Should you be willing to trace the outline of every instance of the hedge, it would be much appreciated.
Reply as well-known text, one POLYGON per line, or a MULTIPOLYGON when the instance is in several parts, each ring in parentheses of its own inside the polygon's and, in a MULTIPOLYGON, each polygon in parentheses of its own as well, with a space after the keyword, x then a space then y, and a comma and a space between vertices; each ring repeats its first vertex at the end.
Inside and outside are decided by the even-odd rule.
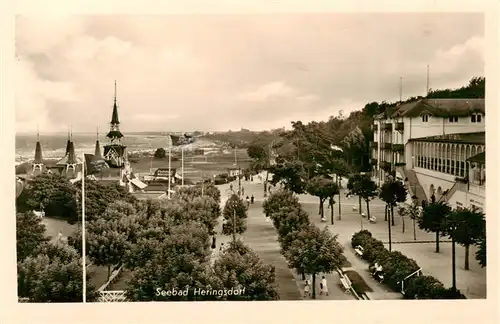
MULTIPOLYGON (((359 245, 364 249, 362 258, 369 262, 371 267, 376 262, 383 267, 385 283, 395 291, 401 291, 401 281, 407 276, 418 270, 420 268, 415 260, 409 258, 398 251, 389 252, 384 246, 383 242, 374 238, 370 232, 365 229, 354 234, 351 239, 351 243, 354 249, 359 245)), ((431 276, 413 276, 405 281, 405 299, 466 299, 459 291, 454 292, 451 288, 447 290, 442 283, 437 279, 431 276)))

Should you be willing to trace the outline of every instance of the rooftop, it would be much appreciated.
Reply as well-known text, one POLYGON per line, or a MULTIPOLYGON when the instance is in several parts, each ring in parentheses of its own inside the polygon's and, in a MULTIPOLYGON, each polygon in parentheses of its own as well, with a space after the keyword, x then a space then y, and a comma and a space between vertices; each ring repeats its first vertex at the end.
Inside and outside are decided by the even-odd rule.
POLYGON ((478 154, 471 157, 466 160, 469 162, 474 162, 484 164, 485 162, 485 153, 487 152, 482 152, 478 154))
POLYGON ((442 135, 431 136, 419 138, 415 138, 408 140, 411 141, 429 142, 450 143, 473 144, 477 144, 484 145, 485 143, 485 132, 474 132, 472 133, 462 133, 442 135))
POLYGON ((485 113, 485 99, 422 99, 420 100, 403 104, 392 114, 391 118, 404 117, 417 117, 425 113, 437 117, 448 117, 452 116, 463 117, 468 116, 473 113, 485 113))

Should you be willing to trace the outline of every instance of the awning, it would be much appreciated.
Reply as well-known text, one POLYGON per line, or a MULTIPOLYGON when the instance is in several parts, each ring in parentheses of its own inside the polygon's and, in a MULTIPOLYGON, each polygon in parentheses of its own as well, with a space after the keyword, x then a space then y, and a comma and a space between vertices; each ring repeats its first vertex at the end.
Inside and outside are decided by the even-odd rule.
POLYGON ((466 161, 471 162, 479 163, 481 164, 485 164, 485 152, 483 152, 468 158, 466 161))

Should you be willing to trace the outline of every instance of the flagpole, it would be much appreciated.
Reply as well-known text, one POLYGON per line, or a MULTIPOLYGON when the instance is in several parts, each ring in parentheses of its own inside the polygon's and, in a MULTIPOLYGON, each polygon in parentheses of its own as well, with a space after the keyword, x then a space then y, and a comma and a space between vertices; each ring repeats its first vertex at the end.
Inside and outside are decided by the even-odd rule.
POLYGON ((181 149, 181 177, 182 175, 181 183, 183 187, 184 185, 184 146, 182 146, 181 149))
POLYGON ((86 250, 85 227, 85 157, 83 152, 82 155, 82 168, 81 189, 82 195, 81 199, 82 221, 82 258, 83 280, 83 287, 82 291, 83 295, 83 303, 86 303, 86 250))
POLYGON ((168 153, 168 192, 167 196, 170 200, 171 184, 171 153, 172 141, 172 137, 170 136, 169 146, 168 153))

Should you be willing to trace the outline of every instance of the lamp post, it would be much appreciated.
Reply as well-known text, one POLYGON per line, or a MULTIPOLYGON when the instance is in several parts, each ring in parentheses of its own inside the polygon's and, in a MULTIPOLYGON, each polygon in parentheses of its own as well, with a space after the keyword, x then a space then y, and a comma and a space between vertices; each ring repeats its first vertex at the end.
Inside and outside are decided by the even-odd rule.
MULTIPOLYGON (((456 257, 455 244, 454 235, 451 235, 452 245, 452 288, 455 293, 457 291, 456 284, 456 257)), ((453 232, 454 231, 456 230, 456 226, 454 225, 452 228, 453 232)))
POLYGON ((387 222, 388 226, 389 244, 389 252, 391 252, 392 245, 391 232, 391 218, 390 211, 388 207, 388 205, 386 205, 386 213, 388 216, 387 222))

